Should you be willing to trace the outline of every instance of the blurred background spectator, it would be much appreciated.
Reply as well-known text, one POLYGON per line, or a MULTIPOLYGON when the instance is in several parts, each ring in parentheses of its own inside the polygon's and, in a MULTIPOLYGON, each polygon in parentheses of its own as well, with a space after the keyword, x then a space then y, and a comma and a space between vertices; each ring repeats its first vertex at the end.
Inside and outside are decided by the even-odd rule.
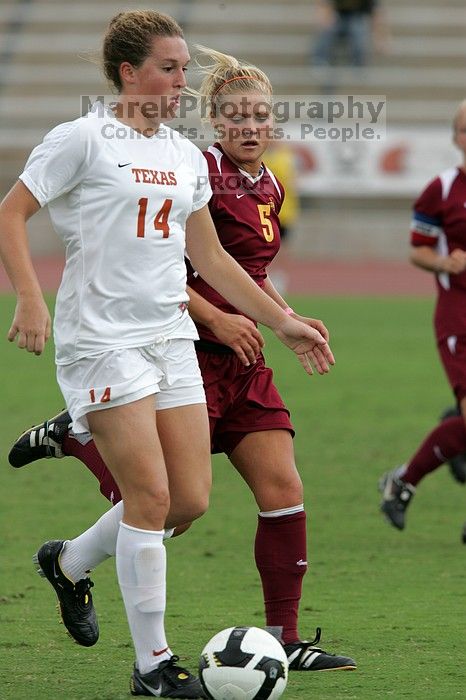
MULTIPOLYGON (((370 62, 373 50, 382 53, 387 52, 389 35, 387 21, 384 9, 377 0, 316 0, 316 24, 318 28, 312 53, 313 65, 317 67, 323 67, 334 66, 339 64, 362 68, 370 62)), ((336 85, 324 84, 322 89, 326 92, 334 92, 336 85)))

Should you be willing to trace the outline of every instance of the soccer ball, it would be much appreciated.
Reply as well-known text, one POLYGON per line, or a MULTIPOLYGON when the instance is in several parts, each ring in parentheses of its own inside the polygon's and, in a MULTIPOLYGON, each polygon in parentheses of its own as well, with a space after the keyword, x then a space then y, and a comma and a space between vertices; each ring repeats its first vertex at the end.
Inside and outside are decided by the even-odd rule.
POLYGON ((278 640, 265 630, 254 627, 232 627, 219 632, 207 643, 202 652, 199 665, 199 676, 206 695, 212 700, 277 700, 285 690, 288 674, 288 660, 285 652, 278 640))

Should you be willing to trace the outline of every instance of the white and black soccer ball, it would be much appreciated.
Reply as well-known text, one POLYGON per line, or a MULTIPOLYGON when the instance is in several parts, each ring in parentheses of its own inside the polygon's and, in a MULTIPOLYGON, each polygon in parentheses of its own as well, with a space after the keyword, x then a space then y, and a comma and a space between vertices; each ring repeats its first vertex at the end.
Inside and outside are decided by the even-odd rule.
POLYGON ((232 627, 219 632, 207 643, 202 652, 199 665, 199 676, 206 695, 212 700, 276 700, 281 696, 286 687, 288 675, 288 662, 286 654, 280 642, 268 632, 256 627, 232 627))

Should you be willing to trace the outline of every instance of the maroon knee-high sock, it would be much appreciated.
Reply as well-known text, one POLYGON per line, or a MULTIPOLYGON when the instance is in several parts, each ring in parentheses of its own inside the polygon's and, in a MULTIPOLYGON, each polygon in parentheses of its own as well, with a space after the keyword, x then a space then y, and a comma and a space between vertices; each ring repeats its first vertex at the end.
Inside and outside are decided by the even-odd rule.
POLYGON ((255 560, 261 578, 264 597, 267 626, 282 627, 282 641, 287 643, 299 640, 298 628, 298 611, 302 588, 302 581, 307 569, 306 548, 306 513, 302 511, 294 514, 275 517, 263 517, 259 515, 255 543, 255 560))
POLYGON ((93 440, 90 441, 84 445, 68 433, 64 439, 62 445, 62 450, 65 455, 76 457, 87 467, 100 483, 100 492, 113 504, 117 503, 122 499, 117 485, 102 459, 97 449, 93 440))
POLYGON ((463 416, 455 416, 442 421, 426 438, 401 475, 402 480, 416 486, 426 474, 430 473, 451 458, 466 452, 466 429, 463 416))

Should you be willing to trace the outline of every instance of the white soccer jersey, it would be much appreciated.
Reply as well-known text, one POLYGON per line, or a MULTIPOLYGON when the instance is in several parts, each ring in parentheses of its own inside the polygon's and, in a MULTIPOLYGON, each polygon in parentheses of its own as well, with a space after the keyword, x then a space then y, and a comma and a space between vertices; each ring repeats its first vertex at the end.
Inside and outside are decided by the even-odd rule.
POLYGON ((105 112, 105 118, 95 110, 87 116, 55 127, 33 151, 20 178, 42 206, 48 204, 53 226, 66 245, 66 266, 58 293, 54 323, 57 364, 67 364, 80 358, 119 347, 135 347, 147 345, 161 338, 197 338, 196 330, 186 311, 185 224, 190 214, 204 206, 211 198, 207 164, 200 150, 175 131, 162 124, 156 135, 148 138, 117 121, 111 113, 105 112))

